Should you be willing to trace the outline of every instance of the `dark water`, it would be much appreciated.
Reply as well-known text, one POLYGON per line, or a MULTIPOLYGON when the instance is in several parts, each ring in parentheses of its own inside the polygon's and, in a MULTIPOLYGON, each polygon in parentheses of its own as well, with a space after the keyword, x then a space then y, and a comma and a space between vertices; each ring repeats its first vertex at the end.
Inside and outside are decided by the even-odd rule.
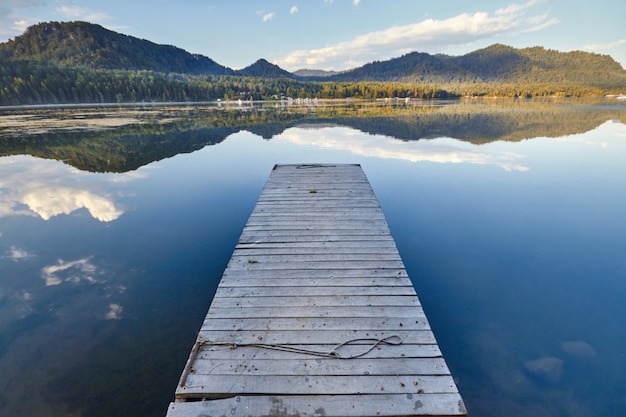
POLYGON ((227 260, 274 163, 332 162, 360 163, 379 198, 412 280, 467 406, 472 416, 616 416, 626 410, 626 163, 626 106, 617 102, 500 102, 417 103, 410 106, 303 106, 256 109, 142 109, 114 127, 67 130, 89 118, 112 120, 124 115, 76 110, 47 114, 31 111, 17 125, 6 122, 18 112, 0 114, 0 416, 163 416, 227 260), (32 125, 34 120, 65 121, 57 130, 32 125))

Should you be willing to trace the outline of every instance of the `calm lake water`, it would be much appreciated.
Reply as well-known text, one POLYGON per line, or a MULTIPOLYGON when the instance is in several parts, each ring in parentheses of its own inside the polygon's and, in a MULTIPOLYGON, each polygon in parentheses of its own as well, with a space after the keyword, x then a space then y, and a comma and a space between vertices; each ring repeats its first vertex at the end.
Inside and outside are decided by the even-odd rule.
POLYGON ((218 283, 244 225, 274 163, 361 163, 380 201, 407 268, 471 416, 617 416, 626 410, 626 106, 623 101, 460 101, 329 105, 310 102, 292 106, 150 106, 125 108, 0 110, 0 416, 164 416, 181 372, 218 283))

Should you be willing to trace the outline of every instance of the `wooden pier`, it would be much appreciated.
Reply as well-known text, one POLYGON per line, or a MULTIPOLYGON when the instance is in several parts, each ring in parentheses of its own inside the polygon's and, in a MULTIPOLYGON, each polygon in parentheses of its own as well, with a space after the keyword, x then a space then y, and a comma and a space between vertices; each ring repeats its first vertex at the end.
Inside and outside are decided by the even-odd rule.
POLYGON ((367 179, 359 165, 277 165, 272 172, 242 234, 221 281, 175 392, 175 402, 170 404, 166 417, 247 416, 466 416, 465 407, 431 330, 396 247, 383 213, 367 179))

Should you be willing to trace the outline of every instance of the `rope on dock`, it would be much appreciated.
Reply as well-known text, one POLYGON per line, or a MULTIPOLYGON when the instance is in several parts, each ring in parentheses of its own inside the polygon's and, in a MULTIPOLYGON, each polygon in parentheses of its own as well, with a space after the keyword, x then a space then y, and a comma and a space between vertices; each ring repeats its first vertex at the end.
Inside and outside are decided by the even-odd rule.
POLYGON ((230 349, 236 349, 242 347, 254 347, 272 350, 283 351, 314 356, 337 359, 356 359, 366 355, 380 345, 386 345, 397 346, 403 343, 402 338, 398 335, 392 335, 384 338, 357 338, 348 340, 335 346, 334 348, 327 352, 304 349, 282 344, 275 344, 253 343, 240 344, 232 342, 225 342, 213 341, 206 339, 198 339, 194 345, 186 366, 182 374, 179 382, 179 386, 184 387, 188 374, 191 372, 193 363, 202 346, 206 345, 211 346, 224 346, 230 349), (371 342, 371 345, 364 351, 360 353, 352 355, 343 355, 338 351, 344 347, 357 344, 359 342, 371 342))
POLYGON ((207 340, 199 340, 199 345, 221 346, 225 346, 231 349, 236 349, 240 347, 252 347, 296 353, 336 359, 354 359, 359 358, 367 354, 382 344, 397 346, 402 344, 402 338, 397 335, 392 335, 385 338, 378 339, 374 338, 355 338, 339 344, 327 352, 304 349, 282 344, 249 343, 241 344, 230 342, 223 342, 207 340), (372 344, 364 351, 360 353, 352 355, 343 355, 338 351, 344 347, 357 344, 359 342, 371 342, 372 344))

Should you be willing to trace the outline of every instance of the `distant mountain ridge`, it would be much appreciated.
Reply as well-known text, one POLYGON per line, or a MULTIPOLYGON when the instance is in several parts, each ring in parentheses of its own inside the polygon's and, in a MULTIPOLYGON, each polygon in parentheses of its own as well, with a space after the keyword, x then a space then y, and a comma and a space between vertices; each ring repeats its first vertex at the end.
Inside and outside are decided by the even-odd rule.
POLYGON ((626 70, 610 56, 578 51, 563 52, 537 47, 518 49, 498 43, 460 56, 414 52, 384 61, 375 61, 353 69, 337 72, 309 69, 289 72, 262 58, 240 71, 228 68, 205 56, 191 53, 171 45, 162 45, 109 30, 99 25, 85 22, 48 22, 31 26, 21 35, 0 45, 0 105, 97 102, 176 101, 199 101, 234 98, 244 94, 256 100, 281 96, 331 98, 365 98, 400 97, 445 98, 467 96, 531 97, 599 96, 626 93, 626 70), (266 80, 251 88, 248 77, 266 80))
POLYGON ((424 53, 412 52, 401 57, 384 61, 376 61, 346 72, 325 78, 334 81, 367 81, 436 84, 463 83, 483 83, 500 82, 526 84, 535 83, 576 83, 602 87, 612 84, 624 84, 626 80, 626 72, 619 63, 609 56, 577 51, 571 52, 561 52, 538 47, 519 49, 500 44, 493 45, 461 56, 433 55, 424 53))
POLYGON ((353 69, 340 72, 331 72, 311 69, 289 72, 263 59, 241 70, 237 71, 219 64, 210 58, 197 54, 192 54, 174 46, 157 44, 109 30, 99 25, 85 22, 47 22, 29 27, 24 34, 0 45, 0 59, 44 61, 62 66, 81 66, 98 69, 146 70, 190 74, 227 75, 240 75, 273 78, 288 78, 313 81, 360 82, 369 81, 443 84, 465 82, 511 82, 522 83, 563 82, 579 82, 600 85, 626 81, 626 71, 610 56, 577 51, 571 52, 561 52, 538 47, 520 49, 498 44, 460 56, 432 55, 426 53, 414 52, 385 61, 375 61, 353 69))

